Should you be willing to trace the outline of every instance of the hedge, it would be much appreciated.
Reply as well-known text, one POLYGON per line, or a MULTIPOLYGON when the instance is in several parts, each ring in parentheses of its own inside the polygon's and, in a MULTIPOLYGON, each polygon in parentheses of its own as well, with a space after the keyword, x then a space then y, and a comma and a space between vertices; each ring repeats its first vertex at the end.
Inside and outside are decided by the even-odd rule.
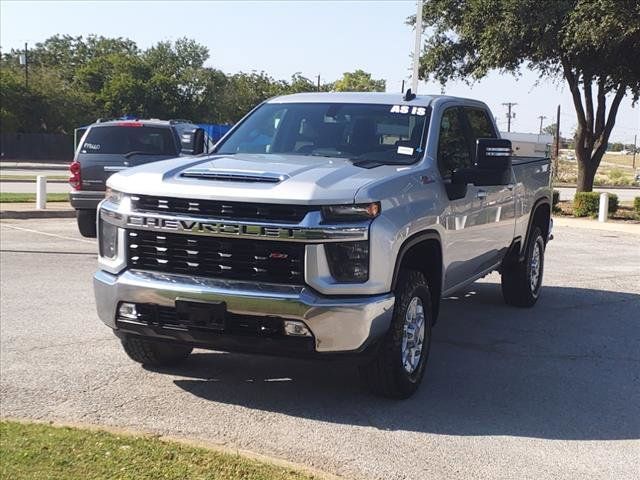
POLYGON ((636 216, 640 217, 640 197, 636 197, 634 198, 633 207, 634 211, 636 215, 636 216))
MULTIPOLYGON (((574 197, 574 215, 578 217, 593 216, 597 216, 599 210, 600 192, 577 192, 574 197)), ((608 210, 609 214, 613 214, 617 212, 619 203, 617 195, 609 193, 609 201, 608 210)))

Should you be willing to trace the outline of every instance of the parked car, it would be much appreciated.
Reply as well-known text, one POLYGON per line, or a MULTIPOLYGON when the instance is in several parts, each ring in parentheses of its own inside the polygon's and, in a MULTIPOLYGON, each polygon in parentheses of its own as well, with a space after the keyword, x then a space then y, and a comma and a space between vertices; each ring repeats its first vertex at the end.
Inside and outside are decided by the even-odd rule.
POLYGON ((199 154, 213 147, 203 130, 191 122, 184 120, 120 120, 98 121, 87 128, 77 147, 74 160, 70 166, 70 177, 69 182, 72 188, 70 195, 70 203, 76 210, 78 227, 81 234, 86 237, 96 237, 96 208, 104 196, 106 179, 114 173, 130 167, 179 156, 199 154))
POLYGON ((185 359, 194 347, 322 358, 348 355, 358 360, 363 378, 374 393, 405 399, 418 388, 427 365, 432 333, 441 300, 495 270, 501 272, 503 297, 510 306, 533 307, 541 293, 545 247, 552 234, 549 158, 512 157, 510 140, 500 139, 491 112, 483 102, 445 96, 421 96, 374 93, 306 93, 274 98, 262 104, 237 124, 208 157, 157 162, 117 173, 108 180, 109 191, 99 210, 99 269, 93 278, 99 318, 120 338, 126 354, 145 365, 169 365, 185 359))

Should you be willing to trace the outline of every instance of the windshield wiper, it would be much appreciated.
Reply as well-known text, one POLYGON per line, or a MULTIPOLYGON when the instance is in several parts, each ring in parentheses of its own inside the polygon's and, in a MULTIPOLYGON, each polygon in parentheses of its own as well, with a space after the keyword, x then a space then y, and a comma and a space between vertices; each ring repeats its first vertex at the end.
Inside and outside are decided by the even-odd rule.
POLYGON ((144 151, 131 151, 123 155, 126 158, 130 158, 131 156, 138 155, 165 155, 161 153, 146 152, 144 151))

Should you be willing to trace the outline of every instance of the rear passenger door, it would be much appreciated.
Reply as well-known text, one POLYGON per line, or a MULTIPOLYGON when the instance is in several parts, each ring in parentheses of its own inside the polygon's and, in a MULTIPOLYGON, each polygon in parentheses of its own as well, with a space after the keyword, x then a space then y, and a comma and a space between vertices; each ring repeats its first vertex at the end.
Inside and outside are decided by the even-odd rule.
MULTIPOLYGON (((478 192, 480 197, 482 213, 482 222, 487 227, 484 234, 487 251, 492 255, 494 263, 500 261, 513 239, 515 228, 515 197, 512 185, 480 186, 478 192)), ((475 162, 476 144, 478 138, 498 138, 497 132, 487 110, 480 107, 472 107, 464 106, 463 111, 468 131, 468 135, 471 139, 473 161, 475 162)))

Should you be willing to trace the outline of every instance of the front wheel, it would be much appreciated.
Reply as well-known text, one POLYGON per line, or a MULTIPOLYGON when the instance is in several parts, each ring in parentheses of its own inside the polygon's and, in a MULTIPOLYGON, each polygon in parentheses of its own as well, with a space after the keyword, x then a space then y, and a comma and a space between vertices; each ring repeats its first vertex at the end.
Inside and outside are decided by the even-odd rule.
POLYGON ((537 226, 533 228, 528 240, 526 247, 524 260, 508 264, 503 267, 501 280, 503 297, 507 304, 520 307, 531 307, 536 303, 539 297, 542 285, 543 269, 544 265, 545 243, 541 229, 537 226))
POLYGON ((97 214, 96 210, 77 210, 76 214, 78 227, 80 232, 83 237, 91 238, 95 238, 97 235, 97 230, 96 226, 97 214))
POLYGON ((427 281, 421 272, 403 269, 400 273, 396 290, 396 302, 390 328, 383 340, 374 359, 360 368, 361 375, 371 392, 387 397, 404 399, 412 395, 418 389, 424 374, 430 349, 432 318, 431 297, 427 281))

